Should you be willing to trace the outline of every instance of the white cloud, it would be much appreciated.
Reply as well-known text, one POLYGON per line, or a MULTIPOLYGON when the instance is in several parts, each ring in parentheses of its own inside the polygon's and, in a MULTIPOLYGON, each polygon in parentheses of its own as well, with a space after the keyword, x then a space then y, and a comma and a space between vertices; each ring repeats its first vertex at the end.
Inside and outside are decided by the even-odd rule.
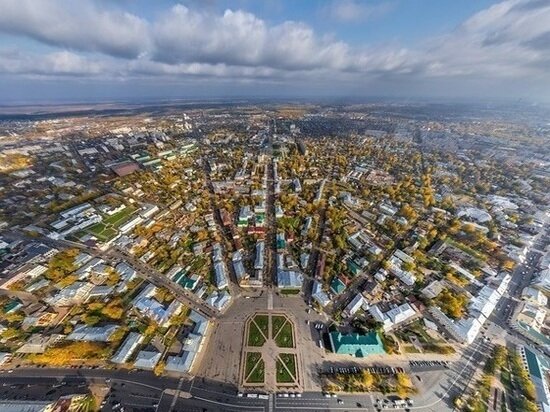
POLYGON ((345 68, 353 63, 346 43, 319 38, 309 26, 302 23, 290 21, 274 26, 268 26, 265 22, 249 12, 227 10, 221 15, 214 15, 208 12, 193 11, 182 5, 177 5, 164 14, 154 25, 153 33, 154 47, 151 57, 155 60, 170 63, 192 62, 244 66, 264 66, 277 69, 298 70, 320 68, 345 68))
MULTIPOLYGON (((150 21, 117 8, 113 3, 63 0, 38 1, 26 0, 0 0, 0 32, 27 37, 56 48, 56 52, 44 54, 22 50, 0 51, 0 72, 25 75, 80 76, 100 76, 114 79, 208 77, 224 79, 255 80, 259 82, 301 80, 314 83, 362 82, 376 78, 407 80, 448 79, 458 85, 461 79, 486 78, 496 82, 500 79, 519 79, 528 75, 550 85, 550 2, 543 0, 505 0, 477 13, 446 35, 429 39, 413 48, 404 48, 397 45, 353 47, 332 37, 320 35, 304 22, 286 21, 274 26, 254 14, 241 10, 228 10, 219 14, 211 8, 193 9, 179 4, 163 11, 150 21)), ((329 5, 342 7, 340 11, 333 10, 333 18, 343 20, 360 16, 370 18, 373 12, 363 8, 373 4, 344 0, 329 5)))
POLYGON ((132 14, 119 10, 101 9, 91 2, 86 0, 82 1, 58 0, 47 1, 37 0, 0 0, 0 31, 12 34, 26 36, 50 45, 81 51, 93 51, 115 56, 130 58, 136 57, 146 49, 149 43, 147 22, 132 14))
POLYGON ((112 70, 112 66, 103 60, 86 58, 71 52, 66 51, 62 51, 44 54, 34 54, 11 50, 0 50, 0 73, 9 74, 35 75, 50 76, 95 76, 107 73, 112 70))

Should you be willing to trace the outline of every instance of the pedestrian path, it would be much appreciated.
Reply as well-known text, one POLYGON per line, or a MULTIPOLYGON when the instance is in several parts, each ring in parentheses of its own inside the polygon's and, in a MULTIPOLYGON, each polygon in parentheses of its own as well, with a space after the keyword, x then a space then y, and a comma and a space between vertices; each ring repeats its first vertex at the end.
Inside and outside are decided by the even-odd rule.
POLYGON ((273 310, 273 293, 272 289, 270 289, 268 290, 267 303, 267 310, 269 311, 273 310))

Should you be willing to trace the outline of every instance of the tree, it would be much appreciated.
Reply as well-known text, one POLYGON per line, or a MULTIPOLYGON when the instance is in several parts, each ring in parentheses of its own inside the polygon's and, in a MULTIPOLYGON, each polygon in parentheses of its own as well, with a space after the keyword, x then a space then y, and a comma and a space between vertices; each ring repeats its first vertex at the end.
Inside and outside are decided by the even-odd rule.
POLYGON ((397 373, 396 378, 397 380, 396 391, 399 396, 403 398, 413 391, 413 387, 412 382, 409 376, 405 373, 397 373))
POLYGON ((365 387, 370 389, 373 386, 374 382, 374 377, 372 373, 365 369, 363 369, 361 373, 361 379, 362 383, 365 387))
POLYGON ((407 261, 402 264, 402 269, 405 271, 409 271, 413 270, 415 266, 413 262, 412 262, 407 261))
POLYGON ((445 288, 434 300, 445 314, 454 319, 461 318, 463 314, 468 300, 465 294, 458 293, 454 293, 445 288))
POLYGON ((71 249, 67 249, 59 252, 51 258, 48 264, 48 269, 45 273, 45 277, 50 280, 54 282, 58 282, 77 269, 73 261, 79 252, 75 247, 71 249))
POLYGON ((159 361, 155 367, 153 371, 156 376, 159 376, 163 374, 165 368, 165 364, 163 361, 159 361))

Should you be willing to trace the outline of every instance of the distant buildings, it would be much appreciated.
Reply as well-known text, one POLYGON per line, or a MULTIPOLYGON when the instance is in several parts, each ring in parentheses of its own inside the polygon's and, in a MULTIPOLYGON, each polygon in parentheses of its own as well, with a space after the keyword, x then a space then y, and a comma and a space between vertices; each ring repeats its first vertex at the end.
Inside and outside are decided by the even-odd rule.
POLYGON ((135 172, 135 171, 139 170, 139 165, 136 163, 132 161, 124 161, 126 162, 122 162, 111 165, 111 169, 117 176, 122 177, 130 174, 135 172))

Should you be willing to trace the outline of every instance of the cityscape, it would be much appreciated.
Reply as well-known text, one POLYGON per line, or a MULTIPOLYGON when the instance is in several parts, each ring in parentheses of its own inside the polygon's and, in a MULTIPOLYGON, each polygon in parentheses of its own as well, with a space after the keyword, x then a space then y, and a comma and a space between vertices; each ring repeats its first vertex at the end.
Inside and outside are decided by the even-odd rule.
MULTIPOLYGON (((280 69, 281 88, 294 87, 287 72, 311 70, 299 59, 276 63, 277 51, 266 57, 267 44, 253 57, 237 54, 232 45, 245 39, 252 14, 235 20, 245 28, 233 39, 225 19, 252 12, 227 10, 212 23, 210 6, 173 5, 172 12, 189 23, 196 36, 220 25, 224 41, 181 45, 164 38, 181 27, 167 15, 138 24, 132 6, 84 1, 81 13, 72 5, 54 0, 37 22, 58 24, 72 12, 79 27, 61 26, 82 34, 61 39, 64 30, 31 27, 30 1, 0 3, 0 39, 12 38, 16 49, 37 54, 40 47, 61 47, 85 60, 91 52, 128 61, 126 66, 99 67, 98 73, 46 73, 37 56, 35 71, 5 69, 20 54, 1 51, 0 86, 10 83, 0 109, 0 412, 87 411, 183 412, 236 411, 369 411, 550 412, 550 319, 548 315, 550 290, 550 105, 543 100, 550 81, 547 71, 531 100, 520 97, 509 80, 508 99, 459 99, 417 95, 412 98, 347 94, 273 93, 268 67, 280 69), (188 64, 267 69, 263 74, 236 71, 211 81, 212 95, 148 97, 140 87, 158 77, 159 89, 176 86, 164 75, 182 64, 177 58, 190 55, 188 64), (144 96, 125 99, 113 82, 111 98, 89 99, 88 92, 112 69, 144 96), (132 54, 133 41, 117 37, 115 28, 136 23, 140 47, 132 54), (133 63, 148 59, 164 66, 162 75, 133 63), (96 15, 100 35, 87 32, 87 14, 96 15), (257 87, 266 95, 232 91, 242 79, 244 88, 257 87), (219 47, 226 47, 227 63, 216 62, 219 47), (82 98, 63 95, 82 86, 82 98), (13 86, 26 90, 16 99, 13 86), (28 37, 42 46, 27 46, 28 37)), ((350 25, 395 13, 396 3, 348 1, 319 3, 318 16, 344 19, 350 25)), ((550 31, 550 6, 544 1, 506 0, 477 11, 461 26, 466 32, 490 12, 505 20, 512 14, 536 13, 550 31)), ((265 28, 265 43, 291 32, 304 23, 288 22, 265 28)), ((323 38, 316 55, 342 47, 346 59, 363 59, 335 40, 323 38)), ((361 69, 345 63, 329 69, 356 75, 361 69)), ((210 75, 196 72, 185 80, 200 84, 210 75)), ((530 35, 548 38, 534 23, 530 35)), ((449 91, 463 87, 449 78, 449 91)), ((271 24, 255 16, 255 27, 271 24)), ((57 56, 58 64, 74 65, 57 56)))

